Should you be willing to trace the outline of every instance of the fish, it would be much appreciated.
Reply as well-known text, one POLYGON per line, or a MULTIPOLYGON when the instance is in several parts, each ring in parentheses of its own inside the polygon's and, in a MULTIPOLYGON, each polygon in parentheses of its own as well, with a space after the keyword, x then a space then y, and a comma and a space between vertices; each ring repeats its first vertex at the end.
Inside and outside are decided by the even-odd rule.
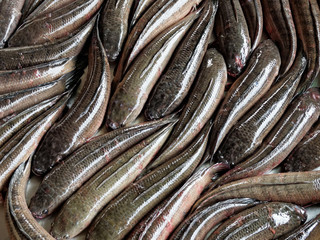
POLYGON ((58 122, 49 130, 33 157, 33 162, 32 171, 37 175, 43 175, 64 158, 70 154, 94 135, 101 125, 106 111, 111 89, 111 77, 110 68, 107 57, 102 45, 97 26, 91 40, 88 59, 88 70, 82 90, 69 110, 59 122, 58 122))
POLYGON ((215 49, 208 49, 205 55, 197 77, 195 85, 185 106, 182 111, 180 118, 171 135, 167 141, 163 151, 161 153, 148 167, 148 169, 153 169, 172 157, 180 153, 193 140, 213 114, 223 96, 225 86, 227 79, 227 69, 222 55, 215 49))
POLYGON ((134 181, 139 174, 153 158, 162 146, 172 130, 173 124, 170 124, 125 152, 98 172, 73 195, 68 200, 62 207, 55 219, 52 226, 51 233, 56 239, 67 239, 72 238, 77 235, 85 229, 99 212, 115 197, 134 181))
POLYGON ((130 26, 133 27, 136 23, 149 7, 153 5, 158 0, 138 0, 136 8, 135 8, 133 16, 131 20, 130 26))
POLYGON ((161 128, 172 122, 176 121, 175 116, 171 116, 170 118, 163 119, 155 121, 151 121, 112 131, 92 139, 87 143, 82 146, 72 154, 63 160, 63 164, 58 165, 51 170, 43 179, 35 194, 31 199, 29 207, 34 217, 39 218, 44 218, 50 214, 67 199, 99 170, 119 155, 161 128), (77 168, 77 172, 73 170, 77 168))
POLYGON ((218 6, 218 0, 213 1, 205 1, 203 9, 199 18, 194 24, 181 43, 175 53, 167 69, 158 81, 150 97, 149 97, 145 112, 145 116, 149 119, 158 119, 174 112, 186 97, 195 79, 206 51, 213 28, 215 16, 218 6))
POLYGON ((306 210, 296 205, 288 203, 283 203, 273 202, 271 203, 264 203, 245 210, 233 216, 228 220, 221 224, 208 238, 210 240, 227 239, 225 238, 234 239, 246 239, 251 240, 255 239, 264 240, 274 239, 296 228, 307 219, 306 210))
POLYGON ((116 129, 127 125, 135 120, 142 110, 152 89, 164 70, 181 39, 183 38, 197 16, 197 12, 194 12, 161 34, 149 45, 135 61, 130 68, 124 78, 117 87, 110 101, 107 114, 107 125, 112 129, 116 129))

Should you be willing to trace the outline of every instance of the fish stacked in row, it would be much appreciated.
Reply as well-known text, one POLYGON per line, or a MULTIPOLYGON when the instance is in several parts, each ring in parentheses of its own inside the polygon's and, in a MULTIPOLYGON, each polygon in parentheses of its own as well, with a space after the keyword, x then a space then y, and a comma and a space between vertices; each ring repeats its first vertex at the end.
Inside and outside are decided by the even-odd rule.
POLYGON ((319 222, 320 215, 306 223, 307 215, 305 207, 320 202, 320 171, 311 171, 320 166, 318 146, 319 140, 320 91, 315 80, 319 72, 320 54, 320 10, 316 0, 295 0, 178 0, 89 0, 40 0, 12 1, 2 0, 0 7, 0 192, 6 193, 5 204, 7 223, 12 239, 70 239, 84 232, 87 239, 295 239, 301 235, 315 240, 320 230, 319 222), (31 174, 44 177, 28 205, 26 198, 26 187, 31 174), (53 214, 54 218, 51 228, 48 232, 36 221, 53 214), (282 164, 286 173, 265 174, 282 164))

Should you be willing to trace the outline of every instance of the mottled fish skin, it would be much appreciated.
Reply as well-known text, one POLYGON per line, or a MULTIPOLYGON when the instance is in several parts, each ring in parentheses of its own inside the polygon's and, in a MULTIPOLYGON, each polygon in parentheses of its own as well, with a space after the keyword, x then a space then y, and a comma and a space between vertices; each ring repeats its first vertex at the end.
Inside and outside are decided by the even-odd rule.
POLYGON ((51 233, 56 239, 67 239, 72 238, 77 235, 87 227, 98 213, 115 197, 134 181, 135 179, 153 158, 167 139, 172 129, 173 125, 172 123, 165 128, 149 137, 125 152, 101 170, 96 174, 72 196, 68 200, 62 207, 55 219, 52 226, 51 233))
POLYGON ((318 74, 320 67, 320 13, 319 6, 316 0, 291 0, 290 4, 292 11, 295 25, 297 32, 298 38, 302 41, 302 45, 305 52, 307 56, 308 62, 307 69, 298 88, 297 93, 299 93, 309 88, 318 74))
POLYGON ((219 179, 217 181, 220 185, 226 183, 240 179, 263 174, 275 168, 287 157, 294 148, 302 139, 318 119, 320 114, 320 94, 318 89, 310 89, 292 102, 284 114, 263 142, 260 148, 250 157, 245 161, 236 166, 225 174, 219 179))
POLYGON ((56 103, 56 101, 62 96, 57 96, 50 99, 44 101, 38 104, 33 106, 18 114, 0 126, 0 148, 7 141, 17 132, 22 128, 25 128, 25 126, 38 116, 43 113, 54 104, 56 103))
POLYGON ((245 17, 240 4, 238 0, 219 0, 219 8, 217 14, 216 26, 215 30, 217 37, 220 49, 225 58, 229 75, 234 76, 234 77, 240 74, 243 68, 245 67, 251 51, 251 41, 248 28, 245 17))
POLYGON ((282 173, 262 175, 239 180, 223 185, 215 189, 210 191, 206 194, 193 206, 193 210, 201 208, 223 200, 234 198, 243 198, 241 197, 251 198, 263 201, 275 201, 292 203, 304 206, 311 203, 316 203, 320 202, 320 171, 309 171, 307 172, 302 172, 282 173))
POLYGON ((137 5, 134 12, 133 16, 130 24, 132 28, 140 18, 148 8, 154 4, 157 0, 137 0, 137 5))
POLYGON ((110 203, 106 207, 97 217, 91 225, 86 239, 115 239, 121 239, 154 207, 167 197, 170 193, 190 176, 199 163, 205 150, 208 136, 208 131, 212 125, 208 123, 199 136, 192 144, 190 147, 178 156, 165 163, 131 185, 110 203))
POLYGON ((50 240, 54 240, 54 238, 34 219, 29 210, 27 204, 25 196, 27 183, 30 175, 30 169, 31 161, 23 162, 17 169, 14 173, 10 181, 8 193, 8 200, 9 206, 12 216, 16 223, 20 231, 29 239, 39 240, 42 239, 50 240))
POLYGON ((110 62, 116 61, 120 54, 124 41, 127 37, 129 16, 132 4, 133 4, 133 0, 108 0, 101 14, 100 22, 99 23, 100 27, 100 31, 103 45, 107 53, 108 59, 110 62))
POLYGON ((169 240, 178 240, 182 239, 187 240, 191 240, 196 239, 200 240, 205 239, 208 232, 212 229, 218 224, 226 219, 230 216, 246 209, 255 206, 261 202, 251 199, 247 198, 234 198, 236 199, 231 199, 220 202, 207 207, 207 208, 197 211, 187 217, 179 226, 170 237, 169 240))
POLYGON ((268 91, 277 75, 280 67, 281 61, 279 52, 275 44, 269 39, 260 43, 259 45, 253 53, 246 69, 242 74, 233 84, 227 93, 223 102, 215 119, 215 126, 212 132, 211 138, 213 139, 210 147, 211 151, 210 152, 212 156, 215 153, 227 134, 237 121, 268 91))
POLYGON ((293 63, 295 59, 297 48, 297 35, 290 6, 289 0, 261 0, 263 8, 264 19, 265 27, 272 40, 276 43, 279 48, 280 53, 281 57, 281 67, 279 73, 281 75, 285 74, 289 70, 293 63))
POLYGON ((30 46, 20 47, 14 47, 10 48, 0 49, 0 70, 12 70, 19 69, 45 63, 56 60, 65 58, 69 58, 74 57, 78 55, 82 49, 96 21, 96 17, 91 20, 73 36, 66 40, 56 43, 47 45, 45 48, 41 45, 30 46))
POLYGON ((147 106, 145 112, 145 116, 149 119, 157 119, 165 116, 175 111, 185 98, 187 95, 193 83, 205 54, 212 31, 216 12, 218 7, 218 0, 214 1, 204 1, 204 7, 198 20, 194 24, 178 48, 170 62, 170 64, 165 73, 161 76, 148 100, 147 106))
POLYGON ((51 82, 57 79, 63 75, 75 70, 76 66, 76 59, 63 59, 52 62, 47 63, 25 68, 18 70, 14 70, 0 71, 0 94, 5 94, 22 90, 38 86, 46 83, 51 82))
POLYGON ((247 23, 251 41, 251 53, 257 47, 261 40, 262 35, 263 31, 263 14, 261 2, 260 0, 239 0, 240 3, 247 23))
POLYGON ((3 118, 13 113, 17 113, 26 109, 45 100, 61 94, 65 92, 71 88, 76 80, 73 73, 69 73, 59 78, 58 80, 45 84, 29 89, 23 90, 16 92, 3 95, 0 96, 0 118, 3 118))
POLYGON ((9 152, 4 155, 0 160, 0 191, 2 191, 7 182, 10 178, 13 173, 19 165, 27 160, 38 145, 40 141, 44 135, 47 131, 58 118, 61 114, 66 104, 66 102, 69 97, 67 94, 56 103, 52 108, 48 110, 42 115, 37 119, 34 120, 34 123, 28 132, 21 138, 19 142, 12 147, 9 152))
POLYGON ((249 240, 272 240, 296 228, 307 219, 306 210, 296 205, 288 203, 279 203, 275 202, 271 203, 260 204, 254 207, 245 210, 237 214, 226 221, 213 232, 208 239, 211 240, 244 239, 249 240))
POLYGON ((9 47, 15 47, 32 45, 53 43, 62 38, 68 37, 68 35, 76 30, 91 19, 99 9, 103 1, 104 0, 76 0, 57 10, 47 16, 40 17, 31 21, 21 25, 10 39, 8 43, 9 47))
POLYGON ((292 99, 306 66, 307 60, 301 51, 297 56, 295 63, 288 73, 282 76, 268 92, 257 102, 253 108, 242 117, 238 123, 237 122, 227 135, 214 156, 214 161, 219 162, 225 161, 234 166, 235 165, 241 162, 251 155, 261 144, 263 140, 279 120, 285 111, 292 99))
POLYGON ((106 164, 137 143, 147 137, 167 124, 173 121, 175 119, 162 119, 157 121, 146 122, 141 124, 115 130, 92 139, 92 140, 85 144, 64 160, 64 164, 58 165, 54 168, 45 176, 36 193, 31 199, 30 205, 30 209, 33 215, 37 218, 43 218, 50 214, 64 201, 69 197, 85 182, 106 164), (73 170, 77 168, 77 172, 73 170))
POLYGON ((164 149, 158 158, 148 166, 148 169, 155 168, 164 162, 180 153, 196 136, 211 117, 223 96, 225 86, 227 79, 227 69, 222 55, 215 49, 209 49, 205 56, 197 77, 195 86, 191 93, 186 105, 183 109, 178 122, 174 128, 173 132, 167 142, 164 149))
POLYGON ((158 240, 166 240, 173 231, 186 216, 189 211, 194 203, 200 196, 203 190, 210 184, 211 180, 216 173, 226 169, 228 166, 224 164, 219 163, 214 165, 208 163, 200 166, 186 182, 175 192, 173 196, 169 198, 165 205, 158 209, 152 220, 148 221, 143 232, 140 234, 139 239, 158 240))
POLYGON ((316 240, 319 238, 320 234, 320 215, 317 215, 315 218, 302 225, 291 232, 280 237, 278 240, 316 240))
POLYGON ((0 1, 0 48, 4 47, 4 46, 9 38, 13 33, 18 25, 21 15, 21 11, 23 7, 25 0, 4 0, 0 1))
POLYGON ((107 116, 107 122, 108 126, 114 129, 124 126, 134 121, 138 116, 142 110, 154 85, 164 70, 181 39, 183 38, 195 19, 198 15, 194 12, 161 34, 150 43, 142 52, 131 66, 124 78, 117 87, 110 101, 107 116))
POLYGON ((286 172, 293 172, 310 171, 315 169, 320 166, 320 120, 315 125, 306 135, 302 140, 295 148, 287 159, 283 163, 283 170, 286 172))
POLYGON ((81 92, 71 108, 58 123, 53 126, 46 135, 36 152, 33 158, 32 172, 38 175, 43 175, 64 158, 70 154, 94 135, 102 123, 106 110, 109 98, 111 87, 111 76, 109 64, 106 55, 99 37, 98 29, 96 28, 92 37, 89 51, 88 72, 81 92))

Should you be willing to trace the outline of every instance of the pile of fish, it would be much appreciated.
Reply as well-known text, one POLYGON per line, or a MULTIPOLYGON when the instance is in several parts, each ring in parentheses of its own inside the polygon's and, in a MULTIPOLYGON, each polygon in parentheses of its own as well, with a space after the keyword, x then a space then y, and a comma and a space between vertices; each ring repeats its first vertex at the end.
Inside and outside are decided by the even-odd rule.
POLYGON ((5 206, 7 226, 12 239, 70 239, 84 232, 87 240, 146 239, 253 239, 258 240, 320 239, 320 215, 307 222, 306 207, 320 202, 320 123, 320 93, 317 78, 320 67, 320 8, 317 0, 79 0, 0 0, 0 183, 1 203, 5 206), (26 187, 32 175, 40 176, 42 182, 28 204, 26 198, 26 187), (45 230, 36 219, 45 218, 51 214, 55 217, 50 230, 45 230), (280 169, 280 173, 266 174, 275 169, 280 169))

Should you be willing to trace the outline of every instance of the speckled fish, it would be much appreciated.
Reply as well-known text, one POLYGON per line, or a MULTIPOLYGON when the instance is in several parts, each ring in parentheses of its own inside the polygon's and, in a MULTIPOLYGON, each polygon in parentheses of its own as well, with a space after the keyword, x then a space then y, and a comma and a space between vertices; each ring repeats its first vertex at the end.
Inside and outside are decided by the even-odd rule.
POLYGON ((218 7, 218 1, 205 1, 204 7, 198 20, 194 24, 184 39, 179 46, 166 71, 161 77, 157 83, 150 97, 149 97, 145 112, 145 116, 149 119, 157 119, 167 115, 175 111, 185 98, 187 95, 193 83, 205 54, 212 31, 214 23, 215 14, 218 7))
MULTIPOLYGON (((60 101, 51 108, 42 115, 40 115, 39 119, 35 119, 31 129, 24 135, 20 141, 11 148, 9 152, 4 155, 0 160, 0 191, 2 190, 9 179, 15 170, 21 163, 25 162, 36 148, 42 138, 46 132, 58 118, 62 112, 66 104, 66 101, 69 97, 69 95, 65 95, 60 101)), ((10 142, 6 143, 10 145, 10 142)))
POLYGON ((291 0, 290 3, 297 32, 298 38, 301 39, 303 48, 306 53, 308 61, 307 69, 297 91, 297 93, 310 87, 315 78, 318 74, 320 67, 320 12, 317 0, 291 0))
POLYGON ((279 203, 275 202, 273 203, 267 203, 258 205, 249 209, 247 209, 237 214, 226 221, 213 232, 208 239, 213 240, 239 239, 254 240, 271 240, 289 232, 296 228, 307 219, 306 210, 296 205, 288 203, 279 203))
POLYGON ((291 172, 308 171, 316 169, 320 166, 320 121, 318 121, 310 131, 306 135, 302 140, 295 148, 287 159, 283 163, 283 170, 287 172, 291 172))
POLYGON ((316 240, 319 238, 320 234, 320 215, 317 215, 315 218, 302 225, 291 232, 280 237, 278 240, 316 240))
POLYGON ((23 7, 25 0, 4 0, 0 1, 0 48, 4 47, 4 46, 9 38, 13 33, 18 25, 21 15, 21 11, 23 7))
POLYGON ((136 23, 149 7, 157 1, 158 0, 137 0, 137 5, 134 11, 134 13, 130 24, 132 28, 136 23))
POLYGON ((154 170, 131 185, 106 206, 106 207, 96 218, 89 229, 87 239, 93 239, 97 240, 102 239, 121 239, 154 207, 162 201, 177 187, 188 178, 200 162, 206 147, 208 132, 212 124, 207 124, 199 136, 191 145, 191 146, 178 156, 165 163, 154 170))
POLYGON ((109 64, 98 33, 98 29, 96 28, 93 35, 89 51, 88 72, 81 92, 70 109, 59 122, 58 122, 49 130, 35 154, 33 158, 33 164, 32 171, 38 175, 43 175, 62 159, 67 156, 92 137, 101 125, 105 114, 109 98, 111 86, 111 77, 109 64))
POLYGON ((125 44, 119 61, 114 79, 114 85, 121 81, 126 72, 134 58, 137 57, 139 52, 150 42, 159 34, 164 30, 170 27, 185 17, 191 11, 193 7, 200 3, 203 0, 183 0, 179 1, 173 0, 158 0, 144 13, 131 31, 125 44), (139 49, 136 48, 139 46, 139 49), (132 50, 135 49, 135 52, 132 50))
POLYGON ((31 200, 30 205, 30 209, 33 215, 37 218, 43 218, 52 213, 58 206, 75 192, 77 189, 106 164, 137 143, 155 132, 167 124, 173 121, 177 121, 174 119, 162 119, 157 121, 146 122, 141 124, 115 130, 97 137, 85 144, 72 154, 68 158, 64 159, 64 164, 58 165, 54 168, 45 176, 36 193, 31 200), (73 170, 77 168, 77 172, 73 170))
POLYGON ((201 130, 205 124, 211 117, 223 96, 225 86, 227 79, 227 69, 222 55, 216 49, 209 49, 205 56, 196 81, 197 81, 183 110, 177 124, 174 128, 173 132, 167 142, 164 149, 160 155, 148 168, 149 169, 156 167, 172 157, 173 157, 180 153, 196 136, 201 130))
POLYGON ((30 89, 22 90, 17 92, 1 95, 0 96, 0 118, 5 117, 13 113, 16 113, 24 110, 28 108, 45 100, 61 94, 65 92, 74 86, 74 83, 78 80, 73 73, 69 73, 59 78, 58 80, 45 84, 30 89))
POLYGON ((279 78, 277 82, 256 104, 253 108, 242 117, 238 123, 236 123, 225 138, 214 156, 214 161, 221 162, 225 161, 234 166, 248 157, 260 146, 263 140, 272 129, 282 116, 293 97, 302 75, 306 67, 307 60, 301 51, 297 57, 295 63, 288 73, 279 78))
POLYGON ((76 0, 78 1, 73 1, 57 10, 47 16, 44 16, 25 23, 20 26, 11 38, 8 43, 9 47, 13 47, 33 45, 57 42, 57 39, 65 38, 91 19, 95 14, 101 5, 104 0, 76 0))
POLYGON ((193 210, 198 208, 199 209, 219 201, 235 198, 251 198, 263 201, 275 201, 292 203, 304 206, 311 203, 320 203, 320 171, 310 171, 308 172, 302 172, 284 173, 270 174, 259 176, 251 177, 235 181, 221 186, 213 190, 208 192, 193 206, 193 210))
POLYGON ((251 53, 257 47, 261 40, 262 35, 263 31, 263 13, 262 9, 261 2, 260 0, 239 0, 240 3, 245 17, 249 32, 251 41, 251 53))
POLYGON ((291 11, 289 0, 261 0, 262 5, 263 9, 265 27, 272 40, 276 43, 279 48, 281 57, 281 67, 279 73, 281 75, 285 74, 289 70, 293 63, 296 55, 297 45, 297 36, 292 14, 291 11))
POLYGON ((218 172, 224 170, 229 166, 220 163, 213 165, 208 164, 201 165, 194 173, 185 183, 182 187, 177 190, 174 194, 160 209, 156 209, 156 213, 151 213, 153 216, 153 218, 149 220, 144 229, 142 233, 140 234, 139 239, 166 240, 173 231, 185 217, 194 203, 200 196, 204 188, 206 188, 210 183, 213 176, 218 172))
POLYGON ((197 13, 192 13, 153 40, 151 44, 147 46, 131 66, 127 73, 116 89, 111 99, 108 107, 107 120, 108 126, 114 129, 124 126, 134 121, 138 116, 142 110, 153 87, 168 63, 177 46, 182 38, 183 38, 197 16, 197 13))
POLYGON ((45 63, 56 60, 65 58, 69 58, 74 57, 78 55, 82 49, 87 39, 90 34, 95 22, 96 18, 95 16, 90 22, 85 25, 79 32, 70 38, 64 41, 59 42, 54 44, 50 44, 45 47, 42 45, 20 47, 16 47, 10 48, 0 49, 0 70, 10 70, 19 69, 45 63))
POLYGON ((220 49, 225 58, 229 75, 234 76, 234 77, 240 74, 242 70, 246 65, 249 55, 251 51, 251 41, 248 28, 245 17, 240 4, 238 0, 219 0, 219 8, 217 14, 216 26, 215 30, 220 49))
POLYGON ((320 94, 318 89, 310 89, 292 102, 284 114, 257 151, 245 161, 236 166, 225 174, 215 182, 222 184, 244 178, 263 174, 275 168, 287 157, 297 144, 299 143, 319 117, 320 113, 320 94))
POLYGON ((103 45, 107 53, 108 60, 113 61, 117 60, 122 49, 122 46, 127 36, 128 28, 128 24, 130 11, 133 4, 133 0, 108 0, 101 14, 100 22, 99 23, 100 27, 100 31, 103 45))
POLYGON ((1 146, 7 141, 17 132, 22 128, 24 127, 34 119, 44 112, 54 104, 56 103, 56 101, 62 96, 57 96, 50 99, 44 101, 38 104, 33 106, 18 114, 0 126, 0 146, 1 146))
POLYGON ((72 238, 77 235, 87 227, 98 213, 102 210, 104 206, 131 184, 140 173, 154 157, 166 140, 172 129, 173 125, 171 124, 149 137, 122 154, 96 174, 72 196, 68 200, 62 207, 55 219, 52 226, 51 233, 56 239, 67 239, 72 238))
POLYGON ((62 59, 47 63, 25 68, 18 70, 12 70, 0 71, 0 94, 4 94, 18 91, 38 86, 46 83, 51 82, 57 79, 63 75, 68 73, 72 71, 76 68, 76 59, 62 59))
POLYGON ((12 216, 16 223, 20 231, 29 239, 37 239, 54 240, 54 238, 34 219, 28 208, 25 196, 26 192, 26 188, 30 173, 30 169, 31 161, 29 161, 20 165, 14 173, 12 177, 9 185, 8 196, 8 200, 9 206, 12 216))
POLYGON ((266 40, 261 42, 252 55, 246 69, 242 74, 233 84, 227 93, 223 102, 215 119, 215 126, 212 132, 212 136, 213 142, 211 146, 209 146, 211 150, 211 155, 215 153, 227 134, 236 122, 268 91, 277 75, 280 67, 281 61, 279 52, 275 44, 270 40, 266 40))
POLYGON ((230 216, 246 209, 254 206, 261 203, 252 199, 246 198, 236 198, 219 202, 200 211, 197 211, 187 217, 179 226, 169 238, 171 240, 181 240, 179 239, 190 240, 196 239, 200 240, 204 239, 208 232, 221 222, 226 219, 230 216))

